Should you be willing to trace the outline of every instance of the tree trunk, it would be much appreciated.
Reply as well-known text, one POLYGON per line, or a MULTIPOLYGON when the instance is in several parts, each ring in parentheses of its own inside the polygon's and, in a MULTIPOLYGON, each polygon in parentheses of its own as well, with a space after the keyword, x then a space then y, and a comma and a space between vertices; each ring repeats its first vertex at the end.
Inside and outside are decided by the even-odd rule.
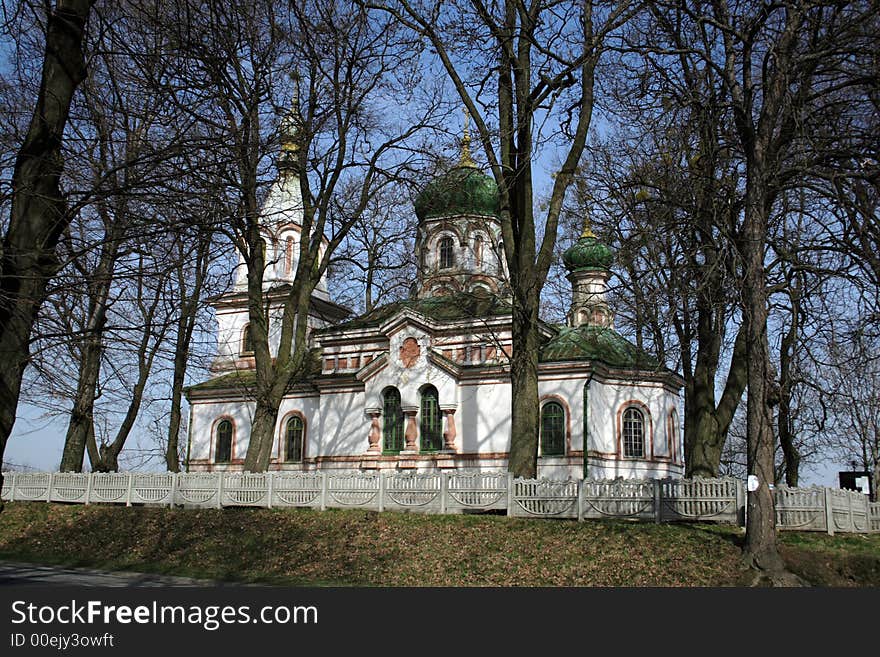
POLYGON ((771 376, 767 332, 768 307, 764 264, 767 218, 764 208, 765 190, 759 183, 761 168, 751 162, 747 186, 743 247, 743 319, 746 330, 746 342, 748 387, 747 406, 747 470, 749 475, 757 478, 757 489, 748 493, 748 506, 744 558, 748 565, 768 575, 772 581, 785 572, 785 565, 778 551, 775 524, 775 509, 772 486, 775 480, 774 459, 774 438, 771 408, 768 400, 771 376))
POLYGON ((511 393, 513 402, 511 411, 511 441, 508 470, 516 476, 526 478, 535 478, 537 474, 537 461, 539 420, 538 367, 539 337, 537 328, 538 312, 537 303, 520 303, 515 306, 512 325, 513 351, 510 361, 511 371, 511 393))
POLYGON ((141 278, 138 289, 138 304, 142 307, 144 326, 137 352, 138 368, 138 377, 131 394, 131 399, 126 413, 114 439, 111 443, 99 445, 100 460, 93 464, 92 471, 113 472, 119 471, 118 457, 136 421, 142 402, 144 393, 155 357, 162 345, 162 329, 157 329, 155 322, 156 312, 161 300, 161 295, 157 292, 147 307, 144 306, 145 293, 143 285, 143 265, 140 266, 141 278), (152 346, 149 341, 155 336, 152 346))
POLYGON ((786 485, 790 487, 798 487, 800 454, 795 443, 795 437, 792 429, 791 406, 793 382, 792 380, 791 363, 798 337, 800 307, 797 286, 791 292, 792 299, 791 322, 788 332, 784 335, 780 345, 780 387, 779 404, 777 420, 778 424, 778 434, 784 460, 786 485))
POLYGON ((699 338, 697 363, 690 383, 685 390, 685 456, 687 477, 704 477, 709 478, 718 476, 724 446, 729 428, 747 383, 746 326, 741 326, 736 337, 725 387, 721 398, 716 407, 714 390, 719 351, 711 346, 712 341, 704 337, 699 338))
POLYGON ((189 295, 185 294, 186 284, 184 270, 185 253, 180 252, 181 260, 178 264, 178 286, 181 298, 181 314, 178 320, 174 356, 171 406, 165 458, 168 472, 180 472, 179 437, 182 415, 181 409, 184 385, 189 355, 189 351, 205 277, 210 259, 211 237, 200 234, 193 287, 189 295))
POLYGON ((39 95, 25 140, 17 156, 13 176, 12 209, 7 232, 3 242, 0 266, 0 350, 3 365, 0 369, 0 460, 14 424, 23 373, 29 358, 29 338, 35 318, 44 300, 47 282, 57 273, 59 265, 54 252, 60 237, 69 220, 66 202, 58 184, 63 167, 61 146, 74 92, 86 74, 82 47, 85 28, 93 0, 59 0, 48 15, 45 47, 39 95))
POLYGON ((87 282, 89 298, 89 310, 85 333, 80 352, 78 381, 59 470, 63 472, 81 472, 88 435, 94 431, 94 405, 101 366, 107 305, 117 257, 119 241, 116 228, 105 221, 105 234, 98 265, 91 281, 87 282))

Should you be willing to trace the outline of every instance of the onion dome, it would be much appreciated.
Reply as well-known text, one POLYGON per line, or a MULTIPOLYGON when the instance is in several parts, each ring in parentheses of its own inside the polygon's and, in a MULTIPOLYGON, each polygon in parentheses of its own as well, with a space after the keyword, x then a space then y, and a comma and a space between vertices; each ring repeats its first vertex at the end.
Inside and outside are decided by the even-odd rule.
POLYGON ((467 125, 468 116, 465 112, 465 127, 462 143, 462 151, 459 163, 445 174, 428 183, 415 199, 414 203, 416 214, 420 221, 430 218, 467 215, 498 217, 498 188, 493 178, 482 173, 470 156, 470 136, 467 125))
POLYGON ((589 223, 585 223, 584 232, 578 241, 563 253, 562 259, 567 269, 571 272, 579 270, 609 270, 614 260, 614 250, 600 241, 590 230, 589 223))
POLYGON ((417 196, 414 203, 416 214, 420 221, 430 218, 449 216, 472 215, 498 217, 498 189, 494 180, 480 171, 475 165, 461 163, 446 173, 430 182, 417 196))

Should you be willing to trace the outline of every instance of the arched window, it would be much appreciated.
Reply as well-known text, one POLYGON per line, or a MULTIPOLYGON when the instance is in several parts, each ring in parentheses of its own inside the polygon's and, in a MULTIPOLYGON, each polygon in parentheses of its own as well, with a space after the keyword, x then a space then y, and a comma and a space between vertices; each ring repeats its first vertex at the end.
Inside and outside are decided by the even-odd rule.
POLYGON ((404 421, 401 403, 401 399, 399 391, 392 387, 385 390, 383 397, 383 451, 391 453, 399 452, 403 448, 404 438, 404 421))
POLYGON ((232 459, 232 449, 233 427, 231 420, 224 419, 217 423, 215 431, 215 463, 229 463, 232 459))
POLYGON ((630 406, 625 409, 622 420, 622 432, 623 456, 629 458, 645 458, 645 418, 643 412, 636 407, 630 406))
POLYGON ((455 265, 454 248, 454 240, 449 237, 444 237, 439 242, 439 262, 440 269, 446 269, 451 268, 455 265))
POLYGON ((287 420, 285 427, 285 461, 290 462, 302 462, 304 453, 304 424, 301 417, 294 415, 287 420))
POLYGON ((442 433, 442 419, 440 413, 438 392, 435 387, 430 385, 423 388, 421 395, 420 420, 421 451, 436 451, 442 449, 443 438, 442 433))
POLYGON ((252 332, 250 324, 246 324, 242 332, 242 339, 241 354, 252 354, 254 351, 254 345, 252 332))
POLYGON ((294 252, 294 241, 292 236, 287 236, 285 243, 285 270, 286 274, 291 274, 293 270, 294 252))
POLYGON ((561 404, 552 401, 545 404, 541 410, 540 439, 541 454, 544 456, 563 455, 565 451, 565 412, 561 404))
POLYGON ((678 423, 677 410, 673 409, 669 412, 667 430, 668 428, 667 448, 667 455, 674 460, 677 447, 678 429, 678 423))
POLYGON ((474 264, 477 269, 481 268, 483 260, 483 241, 482 237, 478 235, 474 240, 474 264))

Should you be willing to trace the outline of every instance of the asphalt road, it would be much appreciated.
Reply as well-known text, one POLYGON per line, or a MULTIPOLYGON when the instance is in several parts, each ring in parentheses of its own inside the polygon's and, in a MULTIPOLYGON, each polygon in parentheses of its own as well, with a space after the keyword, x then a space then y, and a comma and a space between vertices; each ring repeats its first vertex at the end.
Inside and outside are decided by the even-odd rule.
POLYGON ((95 587, 184 587, 207 586, 237 586, 237 584, 189 578, 130 572, 109 572, 78 568, 68 568, 2 561, 0 561, 0 586, 72 586, 95 587))

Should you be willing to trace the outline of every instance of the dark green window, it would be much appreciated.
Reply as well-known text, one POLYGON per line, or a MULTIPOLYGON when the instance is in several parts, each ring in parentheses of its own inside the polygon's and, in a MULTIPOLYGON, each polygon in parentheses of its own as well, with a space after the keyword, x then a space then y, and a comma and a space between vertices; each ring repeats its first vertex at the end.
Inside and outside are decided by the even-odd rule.
POLYGON ((404 420, 401 405, 401 399, 399 391, 395 388, 387 388, 383 395, 383 451, 388 452, 398 452, 403 449, 404 437, 404 420))
POLYGON ((422 391, 421 399, 420 420, 421 451, 437 451, 442 449, 442 419, 440 414, 438 392, 434 386, 426 386, 422 391))
POLYGON ((558 402, 548 402, 542 407, 541 414, 541 454, 545 456, 552 455, 563 455, 565 444, 565 413, 563 407, 558 402))
POLYGON ((644 458, 645 454, 645 421, 643 413, 638 409, 634 407, 629 407, 624 411, 623 418, 623 456, 629 458, 644 458))
POLYGON ((304 424, 302 418, 293 415, 286 423, 285 436, 285 460, 289 462, 301 462, 303 458, 304 434, 304 424))
POLYGON ((251 328, 251 324, 247 324, 244 329, 243 333, 242 346, 242 354, 248 354, 253 353, 254 349, 253 337, 251 328))
POLYGON ((220 463, 230 463, 232 455, 232 445, 233 427, 231 421, 224 419, 219 422, 216 427, 215 456, 215 462, 220 463))

